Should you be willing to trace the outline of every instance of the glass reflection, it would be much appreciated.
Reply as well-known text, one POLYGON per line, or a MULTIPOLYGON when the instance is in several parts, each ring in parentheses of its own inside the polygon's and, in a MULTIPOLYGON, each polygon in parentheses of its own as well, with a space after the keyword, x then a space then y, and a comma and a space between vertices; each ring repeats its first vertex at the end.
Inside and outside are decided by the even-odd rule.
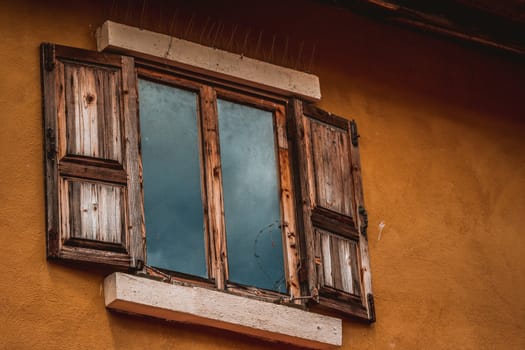
POLYGON ((144 80, 139 80, 140 111, 145 213, 147 236, 147 257, 149 265, 189 274, 207 277, 206 268, 202 201, 201 192, 199 154, 199 140, 197 120, 197 94, 192 92, 144 80))
POLYGON ((230 281, 286 293, 286 284, 284 278, 282 240, 280 226, 280 209, 275 141, 273 125, 273 113, 219 99, 218 104, 220 146, 223 182, 223 192, 230 281))

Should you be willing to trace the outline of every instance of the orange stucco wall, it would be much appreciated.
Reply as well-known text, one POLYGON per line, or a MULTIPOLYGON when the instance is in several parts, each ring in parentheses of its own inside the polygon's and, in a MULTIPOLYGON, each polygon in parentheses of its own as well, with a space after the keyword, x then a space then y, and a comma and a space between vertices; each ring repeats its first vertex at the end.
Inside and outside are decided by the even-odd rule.
MULTIPOLYGON (((320 76, 323 98, 319 105, 335 113, 355 118, 360 126, 365 193, 370 220, 369 231, 373 282, 378 322, 371 326, 345 320, 343 349, 525 349, 525 135, 525 65, 512 58, 379 23, 316 3, 259 2, 255 11, 238 1, 235 7, 229 3, 181 7, 189 17, 193 11, 202 22, 207 16, 222 23, 246 25, 283 39, 288 33, 299 40, 316 43, 314 73, 320 76), (379 222, 385 223, 381 241, 377 240, 379 222)), ((49 262, 45 259, 45 238, 41 99, 38 45, 44 41, 94 49, 93 30, 114 13, 110 7, 115 4, 123 17, 127 1, 5 1, 0 2, 0 239, 0 349, 267 349, 271 344, 225 332, 109 313, 104 307, 101 282, 108 271, 49 262)), ((128 19, 137 22, 141 12, 131 11, 128 19)), ((146 11, 145 22, 152 23, 156 20, 146 11)), ((140 10, 143 1, 134 1, 140 10)))

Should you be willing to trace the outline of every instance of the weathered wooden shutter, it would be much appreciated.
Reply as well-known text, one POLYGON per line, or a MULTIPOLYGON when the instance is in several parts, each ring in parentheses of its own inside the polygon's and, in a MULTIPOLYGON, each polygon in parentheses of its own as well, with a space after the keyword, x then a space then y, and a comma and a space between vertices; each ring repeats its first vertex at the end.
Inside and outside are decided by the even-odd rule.
POLYGON ((51 44, 41 44, 43 89, 46 179, 47 241, 47 256, 53 258, 91 262, 122 267, 140 268, 144 260, 144 232, 140 170, 136 78, 133 58, 77 49, 51 44))
POLYGON ((318 300, 319 306, 370 321, 375 321, 366 231, 367 225, 367 216, 364 207, 361 179, 357 129, 354 121, 341 118, 295 99, 292 104, 295 133, 296 165, 298 176, 300 216, 302 246, 302 267, 306 292, 318 300))

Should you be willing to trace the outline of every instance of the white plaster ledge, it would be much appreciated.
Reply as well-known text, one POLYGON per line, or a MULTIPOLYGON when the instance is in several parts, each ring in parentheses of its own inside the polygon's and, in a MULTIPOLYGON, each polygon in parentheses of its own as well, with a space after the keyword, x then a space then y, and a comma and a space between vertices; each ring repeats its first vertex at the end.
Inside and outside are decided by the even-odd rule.
POLYGON ((320 100, 321 96, 319 78, 315 75, 272 64, 222 50, 209 47, 167 35, 146 30, 110 21, 106 21, 97 31, 97 47, 99 51, 108 49, 131 54, 144 54, 172 61, 174 64, 203 72, 210 75, 231 80, 251 86, 265 89, 290 96, 297 96, 312 101, 320 100))
POLYGON ((199 287, 192 287, 176 285, 118 272, 105 277, 104 284, 105 307, 119 311, 155 317, 168 320, 204 325, 232 331, 257 337, 272 341, 278 341, 315 349, 329 349, 341 345, 342 339, 342 323, 340 319, 317 314, 281 305, 266 302, 199 287))

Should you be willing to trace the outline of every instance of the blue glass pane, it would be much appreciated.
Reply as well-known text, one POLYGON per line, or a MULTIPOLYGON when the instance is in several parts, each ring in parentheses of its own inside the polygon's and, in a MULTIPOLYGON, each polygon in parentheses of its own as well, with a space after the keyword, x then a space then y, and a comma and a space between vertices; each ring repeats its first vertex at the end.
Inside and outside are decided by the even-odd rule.
POLYGON ((229 279, 234 282, 282 292, 286 292, 286 285, 284 275, 282 241, 280 226, 280 209, 277 166, 273 122, 273 114, 270 112, 218 99, 220 145, 223 181, 223 190, 229 269, 229 279))
POLYGON ((144 80, 139 80, 140 112, 146 230, 147 234, 147 259, 149 265, 189 274, 207 277, 206 268, 202 202, 200 177, 199 142, 197 119, 197 94, 192 92, 144 80))

